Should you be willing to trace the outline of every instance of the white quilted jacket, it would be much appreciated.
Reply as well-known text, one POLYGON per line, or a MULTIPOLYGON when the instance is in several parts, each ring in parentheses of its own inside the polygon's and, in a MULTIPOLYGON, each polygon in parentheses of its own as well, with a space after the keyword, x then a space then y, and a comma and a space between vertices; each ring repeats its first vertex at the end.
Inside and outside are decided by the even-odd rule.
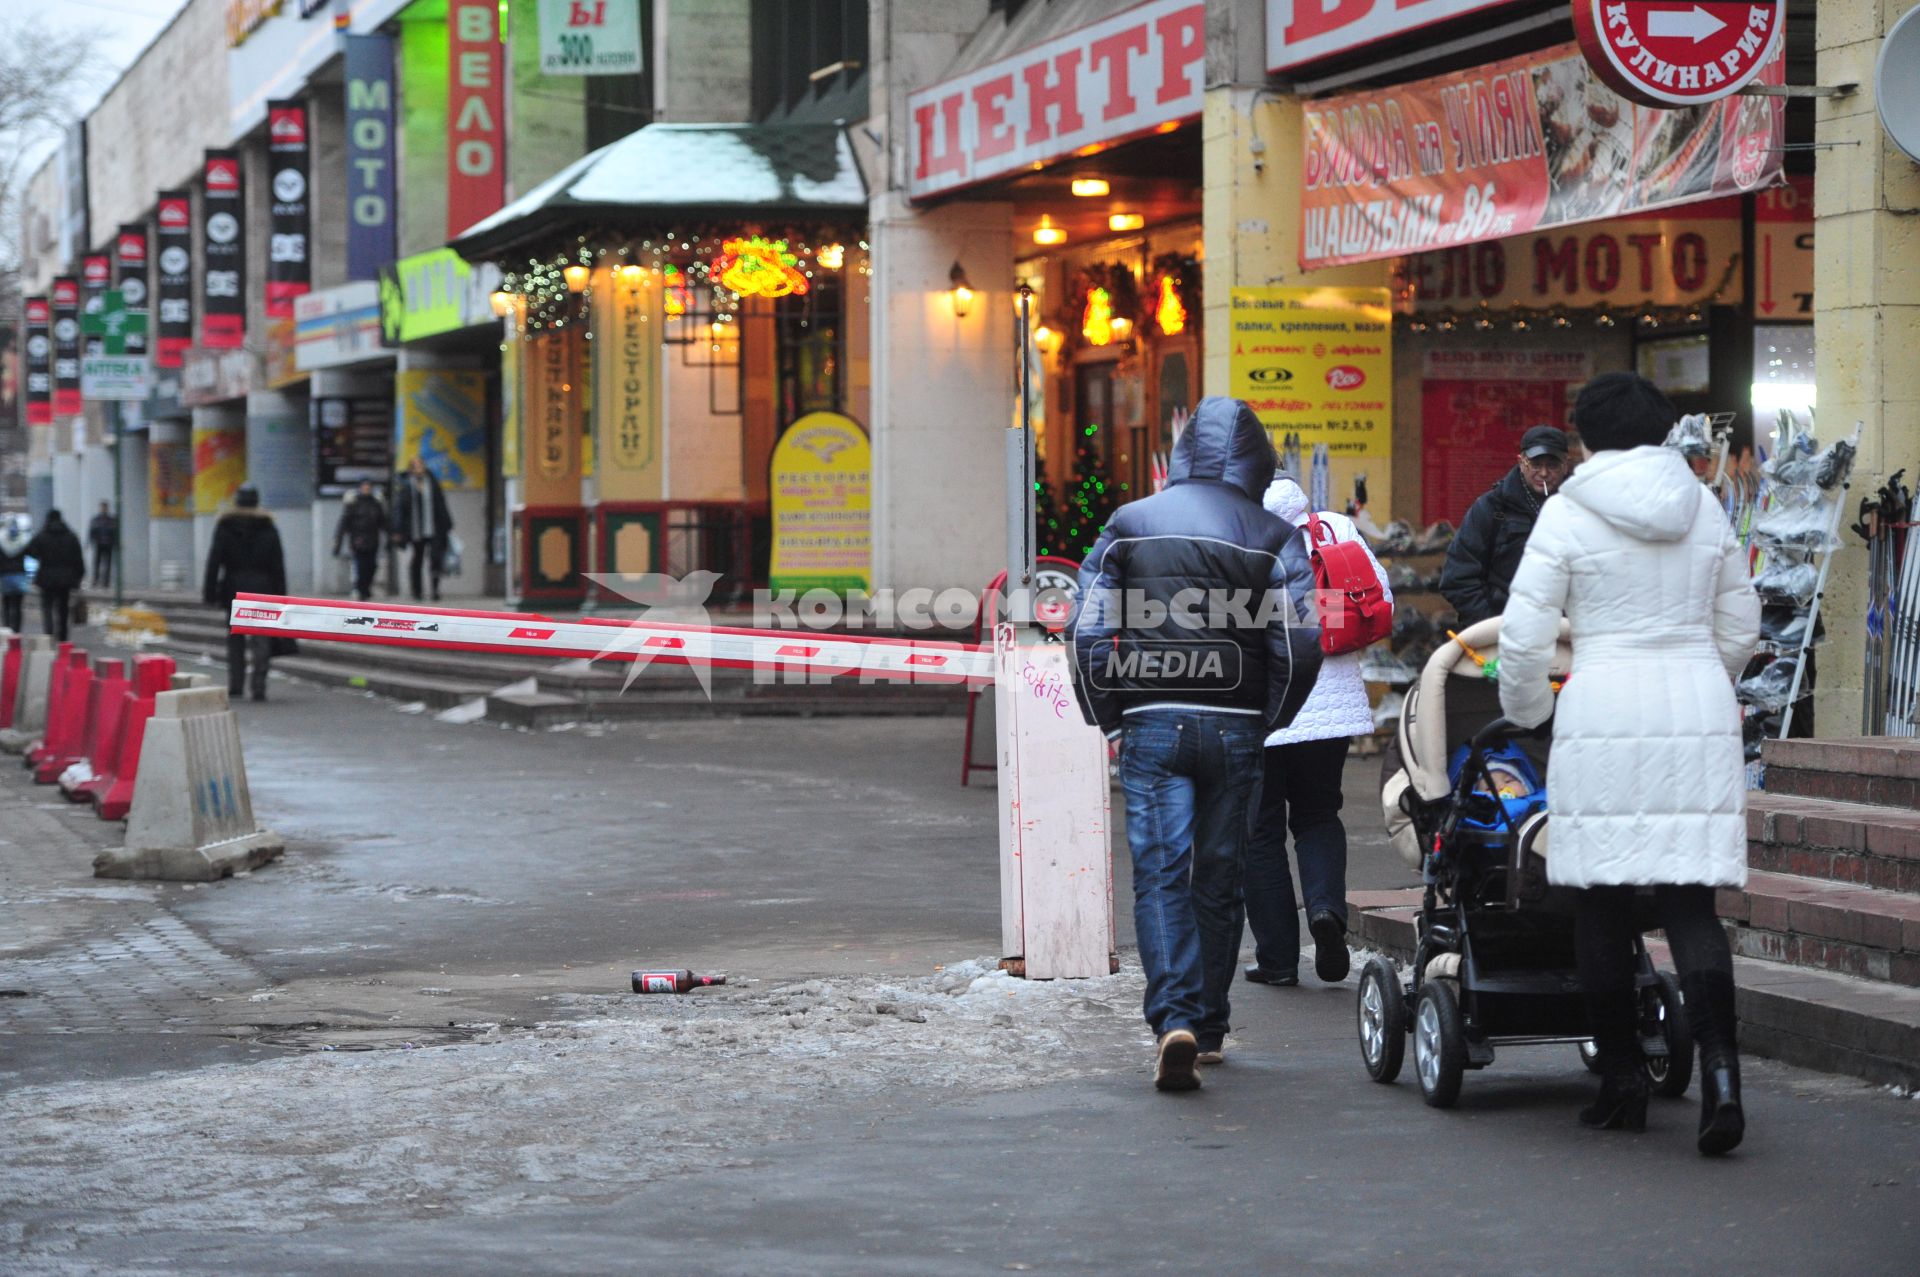
POLYGON ((1758 639, 1759 608, 1741 552, 1717 503, 1674 449, 1644 447, 1596 454, 1544 506, 1513 583, 1501 633, 1500 695, 1506 717, 1527 726, 1555 717, 1547 790, 1550 820, 1549 881, 1566 886, 1669 883, 1738 886, 1746 883, 1745 786, 1739 710, 1731 687, 1758 639), (1573 667, 1556 711, 1546 671, 1563 609, 1572 629, 1573 667))
MULTIPOLYGON (((1325 657, 1315 686, 1292 724, 1269 735, 1267 747, 1347 736, 1370 734, 1374 729, 1372 710, 1360 671, 1361 652, 1325 657)), ((1268 511, 1301 528, 1307 521, 1309 501, 1305 493, 1293 478, 1281 473, 1271 482, 1262 502, 1268 511)), ((1342 514, 1324 512, 1319 516, 1332 531, 1335 542, 1357 541, 1364 547, 1390 604, 1393 596, 1377 560, 1352 521, 1342 514)))

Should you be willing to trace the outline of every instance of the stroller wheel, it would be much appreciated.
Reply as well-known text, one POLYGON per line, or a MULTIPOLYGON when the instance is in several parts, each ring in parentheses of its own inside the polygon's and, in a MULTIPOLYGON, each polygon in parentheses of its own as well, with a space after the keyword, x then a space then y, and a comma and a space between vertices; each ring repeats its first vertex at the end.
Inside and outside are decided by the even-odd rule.
POLYGON ((1432 1108, 1450 1108, 1458 1098, 1467 1056, 1463 1017, 1455 994, 1447 980, 1432 980, 1423 984, 1416 1004, 1413 1029, 1415 1066, 1424 1101, 1432 1108))
POLYGON ((1642 992, 1642 1032, 1647 1036, 1660 1036, 1664 1041, 1668 1053, 1664 1059, 1649 1057, 1647 1063, 1649 1079, 1656 1094, 1670 1098, 1684 1096, 1691 1082, 1694 1046, 1677 980, 1670 972, 1656 972, 1657 985, 1642 992))
POLYGON ((1582 1062, 1588 1071, 1597 1075, 1603 1071, 1599 1058, 1598 1049, 1592 1040, 1588 1039, 1578 1044, 1578 1052, 1582 1062))
POLYGON ((1406 1040, 1406 1012, 1404 995, 1398 975, 1390 963, 1377 956, 1370 959, 1362 970, 1357 999, 1358 1032, 1363 1062, 1372 1080, 1383 1084, 1394 1082, 1403 1065, 1406 1040))

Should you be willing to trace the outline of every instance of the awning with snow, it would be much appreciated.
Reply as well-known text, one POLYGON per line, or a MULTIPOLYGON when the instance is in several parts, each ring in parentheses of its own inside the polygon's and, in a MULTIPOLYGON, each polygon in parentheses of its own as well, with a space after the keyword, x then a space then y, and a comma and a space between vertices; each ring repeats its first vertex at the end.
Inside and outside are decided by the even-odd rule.
POLYGON ((645 127, 578 160, 525 195, 464 231, 450 246, 468 261, 484 260, 579 229, 635 230, 679 224, 695 218, 865 220, 868 194, 844 128, 837 125, 655 124, 645 127))

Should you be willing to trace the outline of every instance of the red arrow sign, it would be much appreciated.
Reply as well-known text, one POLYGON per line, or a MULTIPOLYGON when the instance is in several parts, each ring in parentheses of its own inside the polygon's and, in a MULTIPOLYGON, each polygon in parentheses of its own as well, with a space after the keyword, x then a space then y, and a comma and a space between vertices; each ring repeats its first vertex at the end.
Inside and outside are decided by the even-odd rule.
POLYGON ((1573 15, 1582 52, 1598 77, 1618 93, 1645 106, 1673 108, 1696 106, 1737 93, 1757 75, 1782 40, 1786 0, 1575 0, 1573 15))

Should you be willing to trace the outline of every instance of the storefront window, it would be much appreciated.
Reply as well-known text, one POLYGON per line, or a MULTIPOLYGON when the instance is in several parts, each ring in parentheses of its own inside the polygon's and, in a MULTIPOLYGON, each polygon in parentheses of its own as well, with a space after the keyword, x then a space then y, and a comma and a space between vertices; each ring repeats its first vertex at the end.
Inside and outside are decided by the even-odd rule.
POLYGON ((790 423, 812 411, 843 411, 844 355, 843 346, 842 285, 837 275, 818 271, 809 292, 779 297, 774 304, 781 423, 790 423))

